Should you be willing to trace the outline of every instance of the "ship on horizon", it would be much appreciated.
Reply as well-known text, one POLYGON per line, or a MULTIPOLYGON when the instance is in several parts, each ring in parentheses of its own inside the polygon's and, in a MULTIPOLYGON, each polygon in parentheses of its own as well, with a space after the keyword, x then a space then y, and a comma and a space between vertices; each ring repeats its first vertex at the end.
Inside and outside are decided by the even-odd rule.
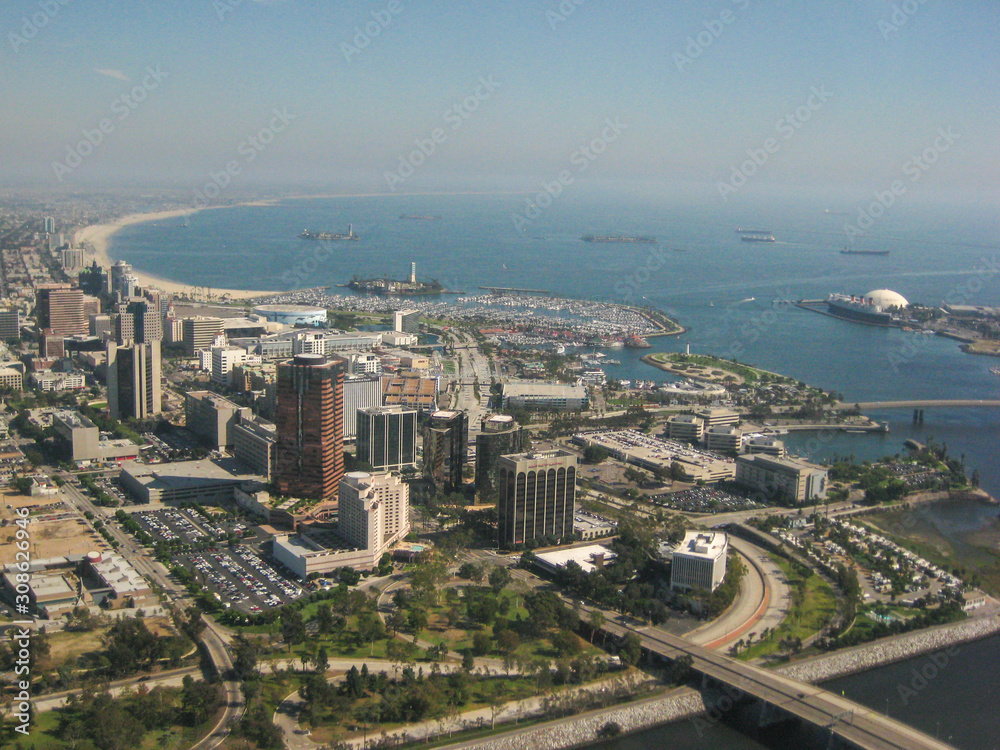
POLYGON ((775 242, 776 240, 771 230, 767 229, 749 229, 737 227, 735 231, 739 234, 742 241, 749 242, 775 242))
POLYGON ((851 255, 889 256, 890 250, 859 250, 846 247, 840 251, 840 254, 851 255))
POLYGON ((316 240, 343 241, 343 240, 356 241, 361 238, 353 230, 353 225, 349 223, 347 234, 334 233, 328 232, 314 232, 306 229, 298 236, 303 239, 316 240))
POLYGON ((424 220, 426 221, 441 220, 442 217, 438 215, 423 215, 405 214, 401 214, 398 219, 413 220, 424 220))
POLYGON ((615 243, 657 243, 656 237, 648 236, 607 235, 592 235, 588 234, 581 237, 582 240, 588 242, 615 243))

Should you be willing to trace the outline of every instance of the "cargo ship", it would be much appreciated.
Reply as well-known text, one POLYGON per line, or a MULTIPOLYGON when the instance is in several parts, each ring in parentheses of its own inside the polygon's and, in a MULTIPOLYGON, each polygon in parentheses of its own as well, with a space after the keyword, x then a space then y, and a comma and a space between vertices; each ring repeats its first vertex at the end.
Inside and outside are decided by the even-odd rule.
POLYGON ((740 234, 742 241, 749 242, 775 242, 776 240, 771 230, 765 229, 746 229, 737 227, 736 232, 740 234))
POLYGON ((657 241, 654 237, 648 236, 618 236, 608 235, 604 236, 594 235, 584 235, 581 239, 587 242, 616 243, 656 243, 657 241))
POLYGON ((857 255, 880 256, 888 256, 891 252, 887 250, 858 250, 849 248, 845 248, 839 252, 846 255, 857 255))
POLYGON ((313 232, 309 230, 304 230, 299 236, 299 238, 312 240, 341 241, 345 240, 356 241, 361 238, 353 230, 353 225, 349 223, 347 234, 334 233, 328 232, 313 232))
POLYGON ((434 220, 439 220, 443 217, 436 215, 417 215, 403 214, 399 216, 399 219, 412 220, 425 220, 429 221, 434 220))

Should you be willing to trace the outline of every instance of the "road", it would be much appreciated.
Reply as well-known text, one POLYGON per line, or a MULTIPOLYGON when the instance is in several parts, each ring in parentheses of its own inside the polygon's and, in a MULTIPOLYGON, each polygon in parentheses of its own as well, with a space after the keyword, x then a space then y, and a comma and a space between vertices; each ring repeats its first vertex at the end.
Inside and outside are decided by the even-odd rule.
POLYGON ((217 630, 216 624, 209 618, 203 618, 206 625, 200 636, 218 675, 222 680, 224 710, 208 735, 189 749, 192 750, 212 750, 222 743, 229 735, 232 727, 242 716, 245 706, 239 682, 234 679, 232 661, 223 638, 217 630))
POLYGON ((474 337, 470 334, 457 330, 452 332, 456 340, 452 347, 457 361, 459 371, 457 376, 458 394, 456 409, 468 411, 470 437, 479 432, 481 420, 487 410, 483 404, 488 404, 489 390, 493 376, 488 358, 482 354, 474 337), (475 385, 478 382, 482 399, 475 397, 475 385))

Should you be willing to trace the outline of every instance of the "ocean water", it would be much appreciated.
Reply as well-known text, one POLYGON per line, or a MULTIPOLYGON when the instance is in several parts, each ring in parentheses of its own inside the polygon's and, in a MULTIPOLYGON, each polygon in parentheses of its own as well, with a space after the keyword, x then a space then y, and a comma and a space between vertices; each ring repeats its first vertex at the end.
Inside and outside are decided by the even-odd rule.
MULTIPOLYGON (((993 210, 952 204, 896 205, 855 248, 891 250, 890 257, 840 255, 847 242, 843 228, 856 204, 799 198, 730 205, 714 200, 638 197, 612 193, 564 195, 520 231, 511 217, 523 214, 526 198, 515 195, 388 196, 289 200, 273 206, 246 206, 203 211, 190 217, 128 226, 114 236, 110 253, 156 275, 199 286, 286 289, 297 277, 289 272, 316 257, 318 243, 296 237, 302 230, 345 231, 350 222, 362 240, 333 244, 308 277, 309 285, 342 285, 355 276, 406 275, 413 260, 420 279, 438 278, 450 289, 479 293, 478 286, 534 287, 567 296, 653 305, 679 320, 688 330, 683 336, 653 339, 654 350, 703 352, 737 358, 843 394, 851 401, 999 398, 1000 378, 988 372, 995 359, 965 355, 953 340, 855 324, 782 304, 785 300, 825 297, 830 292, 860 293, 889 287, 913 301, 929 304, 958 303, 1000 306, 1000 226, 993 210), (586 243, 579 238, 588 233, 648 234, 658 237, 658 245, 586 243), (741 243, 735 227, 769 228, 777 243, 741 243), (435 221, 403 220, 400 214, 441 216, 435 221)), ((911 425, 911 411, 897 410, 872 415, 891 423, 889 436, 837 436, 819 441, 797 436, 789 441, 812 458, 854 454, 868 459, 901 451, 905 438, 935 436, 980 472, 983 488, 1000 495, 1000 411, 991 408, 938 409, 927 409, 923 426, 911 425)), ((643 352, 615 352, 623 364, 608 371, 618 378, 663 380, 669 376, 638 361, 643 352)))
MULTIPOLYGON (((952 340, 854 324, 774 302, 890 288, 917 302, 1000 306, 1000 224, 994 210, 954 204, 914 203, 894 206, 855 247, 891 250, 890 257, 840 255, 846 243, 844 228, 859 204, 802 198, 723 204, 715 200, 638 197, 611 192, 563 195, 520 232, 511 218, 526 208, 523 195, 399 196, 291 200, 274 206, 240 207, 203 211, 189 218, 128 226, 115 235, 110 253, 154 274, 197 286, 286 289, 290 270, 316 257, 317 244, 296 238, 302 230, 345 231, 350 222, 362 240, 336 244, 309 277, 309 285, 341 285, 355 276, 404 276, 415 260, 420 279, 439 278, 448 288, 477 294, 479 285, 538 288, 567 296, 654 305, 679 320, 688 330, 683 336, 652 339, 654 350, 703 352, 732 357, 841 393, 850 401, 1000 398, 1000 378, 988 372, 995 359, 965 355, 952 340), (651 234, 659 238, 659 245, 585 243, 579 237, 589 233, 651 234), (773 244, 741 243, 735 227, 770 228, 779 240, 773 244), (440 215, 437 221, 401 220, 400 214, 440 215)), ((903 703, 898 690, 909 674, 906 662, 832 683, 849 696, 881 710, 888 695, 891 713, 968 750, 997 747, 997 637, 971 645, 916 699, 903 703)), ((870 459, 902 451, 904 439, 934 437, 980 472, 983 488, 1000 497, 1000 412, 995 409, 927 409, 923 425, 913 425, 910 410, 884 410, 871 415, 890 424, 889 435, 792 435, 791 448, 816 459, 847 455, 870 459)), ((698 734, 688 722, 600 745, 608 750, 654 746, 731 748, 794 747, 795 737, 750 738, 722 724, 698 734)), ((662 380, 669 376, 638 361, 643 352, 624 350, 613 355, 623 363, 608 372, 619 378, 662 380)))

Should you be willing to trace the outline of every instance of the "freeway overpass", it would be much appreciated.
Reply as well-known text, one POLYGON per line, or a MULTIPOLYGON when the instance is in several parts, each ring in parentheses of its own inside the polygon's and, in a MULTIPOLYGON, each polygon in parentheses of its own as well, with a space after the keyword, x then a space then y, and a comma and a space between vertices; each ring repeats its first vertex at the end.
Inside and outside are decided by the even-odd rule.
POLYGON ((713 682, 726 686, 725 692, 735 701, 744 696, 763 704, 765 713, 790 715, 827 733, 825 746, 856 748, 864 750, 954 750, 950 746, 894 719, 816 686, 807 684, 716 653, 655 628, 635 629, 607 621, 602 629, 618 636, 633 631, 640 636, 643 648, 647 653, 673 660, 686 654, 692 657, 692 669, 701 674, 706 685, 713 682))
POLYGON ((863 411, 900 408, 914 408, 918 409, 940 407, 946 408, 991 407, 1000 407, 1000 400, 994 399, 958 399, 954 400, 940 399, 932 400, 909 400, 874 402, 858 402, 857 404, 842 402, 832 407, 832 410, 841 411, 851 411, 857 406, 863 411))

